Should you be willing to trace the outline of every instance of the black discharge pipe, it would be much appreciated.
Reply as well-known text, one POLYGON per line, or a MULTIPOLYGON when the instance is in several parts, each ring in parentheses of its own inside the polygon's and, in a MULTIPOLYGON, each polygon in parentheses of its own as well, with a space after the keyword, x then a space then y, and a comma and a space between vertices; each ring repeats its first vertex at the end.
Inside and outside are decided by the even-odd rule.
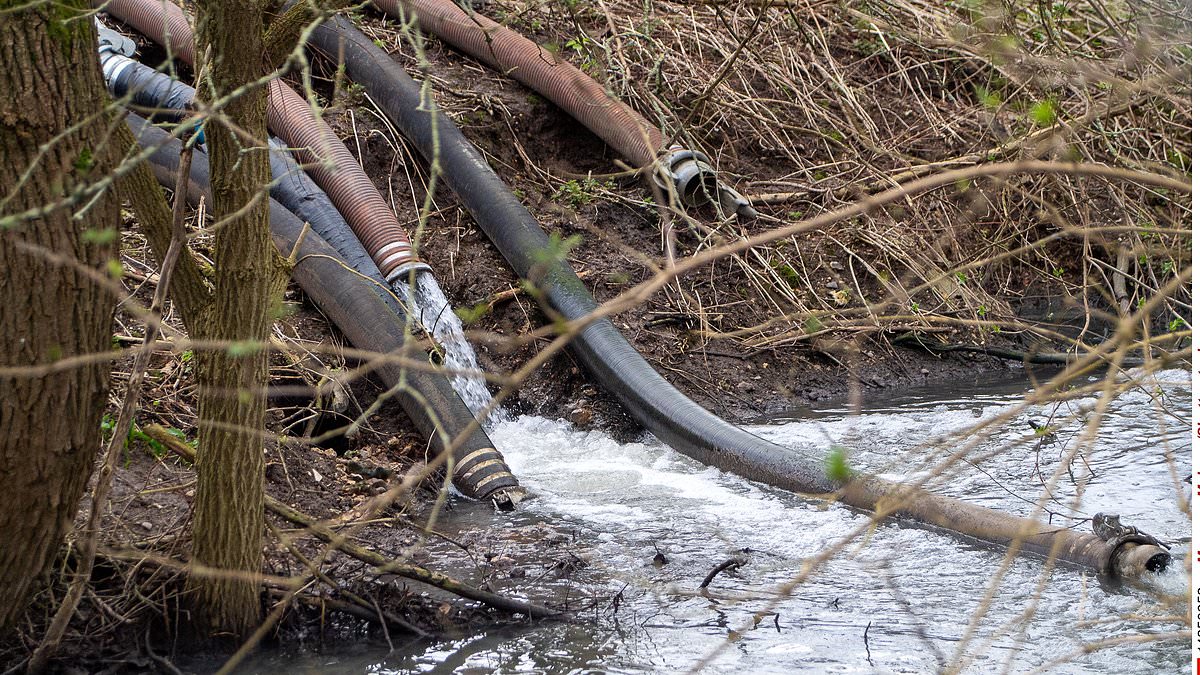
MULTIPOLYGON (((1170 557, 1161 547, 1128 538, 1107 538, 1071 531, 933 494, 917 488, 861 475, 847 482, 830 479, 820 461, 814 461, 724 422, 676 390, 629 344, 606 317, 592 322, 571 341, 573 351, 597 380, 618 397, 628 411, 661 440, 690 458, 748 478, 799 493, 837 495, 847 504, 870 511, 900 514, 1001 545, 1020 545, 1022 550, 1058 557, 1105 573, 1133 576, 1165 567, 1170 557)), ((313 32, 309 42, 329 56, 336 55, 352 79, 363 85, 387 116, 429 161, 436 157, 446 181, 517 274, 534 282, 554 309, 569 320, 585 317, 598 306, 567 262, 547 256, 550 239, 449 118, 437 111, 433 101, 423 98, 420 85, 344 17, 334 17, 313 32)))
POLYGON ((195 93, 193 88, 180 81, 115 51, 102 48, 100 57, 103 75, 109 92, 118 100, 127 100, 135 106, 153 111, 152 119, 166 118, 178 120, 183 118, 191 107, 195 93))
MULTIPOLYGON (((404 320, 371 288, 374 284, 346 268, 333 248, 312 229, 301 239, 304 223, 272 198, 269 217, 275 246, 286 255, 296 252, 296 262, 291 274, 308 296, 357 348, 382 353, 404 354, 413 351, 406 343, 407 329, 404 320)), ((471 427, 470 437, 453 451, 453 485, 469 498, 493 500, 500 509, 512 509, 525 494, 498 451, 443 374, 400 367, 397 363, 385 362, 372 369, 394 394, 421 434, 429 439, 435 451, 442 454, 458 432, 471 427)), ((160 183, 173 189, 178 165, 180 142, 141 118, 129 114, 127 123, 143 147, 158 147, 149 159, 160 183)), ((210 173, 206 154, 193 154, 188 198, 194 205, 208 190, 210 173)))

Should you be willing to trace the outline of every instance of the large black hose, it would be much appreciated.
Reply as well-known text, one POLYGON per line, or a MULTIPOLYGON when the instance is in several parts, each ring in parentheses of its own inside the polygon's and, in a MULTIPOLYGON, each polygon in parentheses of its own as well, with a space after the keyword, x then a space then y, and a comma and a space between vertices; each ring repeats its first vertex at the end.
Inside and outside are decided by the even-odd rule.
POLYGON ((153 111, 152 119, 165 118, 180 119, 187 113, 173 111, 186 111, 191 107, 195 93, 193 88, 180 81, 119 53, 103 49, 100 56, 103 74, 109 93, 119 100, 127 100, 135 106, 153 111))
MULTIPOLYGON (((1023 549, 1048 554, 1102 571, 1134 575, 1164 566, 1168 555, 1159 548, 1128 541, 1110 541, 979 507, 867 476, 846 482, 830 478, 820 463, 728 424, 687 398, 658 374, 606 318, 594 320, 572 340, 571 347, 587 369, 650 431, 676 450, 699 461, 745 477, 799 493, 838 494, 847 504, 869 510, 884 507, 933 524, 1004 545, 1019 541, 1023 549)), ((436 157, 451 188, 517 273, 535 283, 555 310, 569 320, 585 317, 596 309, 596 302, 568 264, 560 258, 547 263, 550 239, 449 118, 437 111, 432 101, 422 100, 421 88, 404 70, 343 17, 334 17, 311 34, 312 45, 342 61, 350 77, 364 86, 388 117, 428 160, 436 157)))
MULTIPOLYGON (((310 230, 297 245, 305 224, 272 198, 270 204, 272 237, 278 249, 288 255, 295 249, 297 262, 291 273, 309 297, 357 348, 387 354, 411 354, 405 322, 373 290, 372 283, 346 268, 338 259, 338 254, 321 236, 310 230)), ((384 362, 373 370, 393 393, 421 433, 440 454, 461 430, 471 428, 470 436, 454 450, 453 482, 456 488, 469 497, 480 499, 491 498, 504 508, 515 504, 523 493, 504 460, 445 377, 439 373, 403 368, 396 363, 384 362)), ((128 125, 143 146, 158 148, 149 159, 160 182, 173 188, 179 155, 179 142, 139 117, 128 115, 128 125)), ((196 152, 192 160, 188 199, 194 203, 208 190, 209 172, 207 156, 196 152)))
MULTIPOLYGON (((365 86, 379 107, 428 160, 434 156, 433 115, 437 115, 438 159, 446 181, 519 276, 535 281, 553 308, 570 321, 587 315, 597 308, 592 296, 567 263, 560 259, 546 265, 550 241, 545 232, 449 118, 435 110, 431 101, 422 102, 420 85, 344 17, 332 18, 312 33, 310 43, 329 55, 341 55, 350 78, 365 86)), ((721 420, 679 392, 650 366, 607 319, 598 319, 585 328, 570 344, 583 363, 605 387, 612 391, 641 423, 668 445, 704 463, 801 492, 835 492, 839 486, 824 476, 823 467, 721 420)))

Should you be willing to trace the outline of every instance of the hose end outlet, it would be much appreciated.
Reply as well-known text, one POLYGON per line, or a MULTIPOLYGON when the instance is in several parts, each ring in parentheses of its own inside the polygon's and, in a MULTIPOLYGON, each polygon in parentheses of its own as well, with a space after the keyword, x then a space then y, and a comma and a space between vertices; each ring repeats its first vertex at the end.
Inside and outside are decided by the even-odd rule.
POLYGON ((716 172, 709 159, 704 153, 675 146, 660 160, 655 176, 660 187, 674 193, 684 206, 697 206, 719 197, 719 183, 716 172))
POLYGON ((500 452, 493 448, 481 448, 470 453, 457 461, 454 470, 452 480, 456 488, 465 495, 474 499, 483 500, 490 498, 499 510, 514 510, 521 499, 526 495, 509 468, 500 452))
POLYGON ((1167 552, 1168 547, 1156 538, 1134 526, 1122 524, 1119 515, 1098 513, 1093 516, 1092 522, 1094 534, 1105 542, 1106 556, 1100 571, 1104 574, 1115 575, 1123 577, 1135 577, 1146 571, 1161 572, 1170 564, 1170 556, 1167 552))
POLYGON ((503 512, 511 512, 516 510, 520 502, 525 499, 528 493, 525 489, 519 486, 502 488, 495 491, 488 496, 497 510, 503 512))
POLYGON ((685 206, 691 207, 715 201, 725 210, 747 218, 756 217, 757 213, 746 198, 731 187, 719 180, 716 169, 712 166, 711 161, 704 153, 675 146, 660 161, 654 173, 656 183, 660 188, 677 196, 679 202, 685 206))

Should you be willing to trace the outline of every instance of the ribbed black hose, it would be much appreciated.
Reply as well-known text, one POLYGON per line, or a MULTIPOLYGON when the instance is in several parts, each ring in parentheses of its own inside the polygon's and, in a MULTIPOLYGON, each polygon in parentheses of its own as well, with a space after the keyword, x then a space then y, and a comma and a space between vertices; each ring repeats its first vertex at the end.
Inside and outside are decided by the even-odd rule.
MULTIPOLYGON (((466 495, 480 500, 494 495, 502 506, 519 496, 519 484, 484 431, 474 424, 474 417, 443 375, 433 372, 404 369, 393 363, 384 363, 373 370, 394 394, 416 427, 439 454, 445 450, 447 441, 469 426, 475 427, 466 442, 455 450, 454 486, 466 495), (395 389, 402 380, 407 386, 395 389)), ((382 353, 405 353, 406 327, 403 320, 371 289, 372 284, 340 264, 337 253, 323 238, 310 230, 300 242, 292 275, 312 301, 328 316, 357 348, 382 353)), ((158 146, 150 160, 160 182, 173 188, 179 155, 179 142, 139 117, 129 115, 128 124, 143 146, 158 146)), ((280 251, 289 255, 295 248, 304 223, 272 198, 270 220, 273 240, 280 251)), ((209 165, 205 154, 197 153, 193 155, 188 199, 194 203, 208 190, 209 165)))
POLYGON ((180 120, 182 113, 171 114, 167 111, 183 111, 189 108, 194 98, 194 89, 186 84, 139 62, 111 52, 106 52, 101 55, 102 67, 109 92, 118 100, 128 99, 135 106, 152 110, 154 114, 150 119, 170 118, 180 120))
MULTIPOLYGON (((283 141, 271 138, 270 162, 272 175, 271 197, 302 220, 310 224, 311 229, 331 245, 352 269, 374 282, 376 293, 397 313, 404 312, 371 257, 328 197, 307 175, 289 153, 283 141)), ((159 111, 183 111, 191 105, 195 94, 194 88, 148 66, 120 55, 108 53, 102 56, 108 63, 104 71, 107 89, 119 101, 127 96, 138 106, 159 111)))
MULTIPOLYGON (((871 511, 883 507, 935 525, 1006 546, 1020 540, 1024 550, 1050 555, 1102 572, 1132 576, 1164 567, 1169 556, 1156 546, 1129 541, 1111 541, 962 502, 871 477, 861 477, 848 483, 828 478, 822 464, 728 424, 684 396, 657 373, 620 334, 608 319, 597 319, 573 339, 570 346, 589 371, 649 430, 676 450, 699 461, 742 476, 799 493, 838 493, 847 504, 871 511)), ((386 115, 428 160, 436 156, 448 184, 517 273, 537 284, 555 310, 570 320, 586 316, 598 306, 566 261, 556 260, 547 266, 549 240, 538 224, 451 121, 429 101, 422 101, 420 87, 404 70, 345 19, 337 16, 316 30, 310 39, 315 47, 342 59, 350 78, 363 85, 386 115)))
MULTIPOLYGON (((343 17, 338 16, 314 31, 309 43, 330 55, 342 55, 350 78, 366 87, 374 101, 428 160, 435 154, 433 119, 437 116, 437 156, 446 181, 518 275, 532 279, 545 294, 552 307, 569 320, 589 315, 598 305, 565 260, 542 266, 549 243, 546 233, 448 117, 433 111, 432 101, 422 106, 420 87, 404 70, 343 17)), ((682 394, 656 372, 606 318, 590 323, 570 345, 595 378, 615 395, 644 426, 671 447, 703 463, 797 492, 814 493, 835 492, 839 486, 825 477, 824 467, 723 421, 682 394)))

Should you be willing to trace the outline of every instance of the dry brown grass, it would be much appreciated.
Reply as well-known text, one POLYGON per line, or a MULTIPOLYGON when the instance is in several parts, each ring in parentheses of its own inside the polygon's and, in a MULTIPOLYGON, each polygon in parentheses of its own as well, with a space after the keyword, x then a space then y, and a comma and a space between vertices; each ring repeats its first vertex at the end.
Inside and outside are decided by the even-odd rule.
MULTIPOLYGON (((1191 169, 1188 15, 1171 3, 1056 3, 1018 7, 996 2, 596 2, 498 0, 487 12, 542 43, 587 71, 669 133, 711 154, 766 215, 754 224, 716 223, 717 236, 699 236, 693 253, 783 222, 800 220, 922 175, 1002 159, 1035 158, 1095 162, 1187 179, 1191 169)), ((1190 199, 1126 184, 1065 176, 1031 176, 999 182, 978 181, 912 199, 805 237, 750 251, 736 260, 753 304, 764 309, 757 324, 728 327, 706 337, 733 338, 751 348, 795 343, 826 329, 877 332, 943 324, 947 318, 973 325, 959 340, 985 341, 991 333, 1021 334, 1011 302, 1033 291, 1069 299, 1092 331, 1091 315, 1125 315, 1187 264, 1190 199)), ((1186 326, 1189 293, 1183 288, 1156 320, 1156 330, 1186 326)), ((672 304, 695 311, 739 299, 715 291, 701 302, 677 297, 672 304)), ((1066 344, 1086 333, 1076 325, 1061 336, 1066 344)), ((543 176, 550 191, 566 177, 543 176)))

